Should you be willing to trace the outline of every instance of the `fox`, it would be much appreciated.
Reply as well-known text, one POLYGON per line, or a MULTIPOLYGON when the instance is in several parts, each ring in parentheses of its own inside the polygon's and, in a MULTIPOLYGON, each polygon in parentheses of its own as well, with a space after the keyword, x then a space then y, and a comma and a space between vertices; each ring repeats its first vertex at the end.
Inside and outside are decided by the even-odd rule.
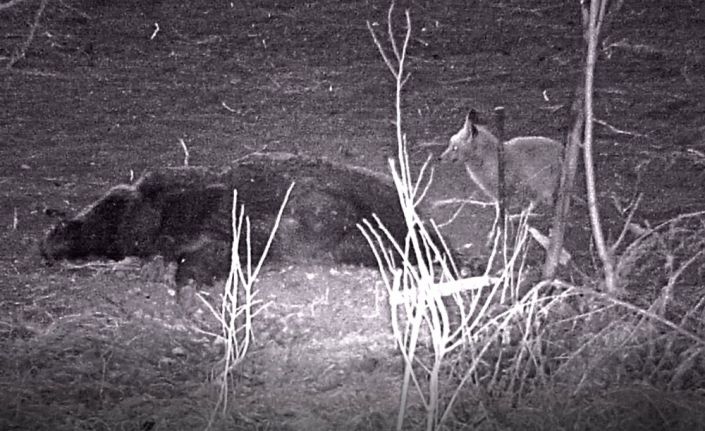
MULTIPOLYGON (((512 197, 518 193, 530 199, 531 203, 538 204, 553 205, 560 178, 563 155, 563 145, 558 141, 542 136, 520 136, 504 142, 504 173, 507 196, 512 197)), ((439 157, 440 162, 462 162, 469 176, 493 203, 498 201, 498 151, 499 139, 482 123, 477 112, 472 108, 467 115, 463 127, 450 138, 448 147, 439 157)))

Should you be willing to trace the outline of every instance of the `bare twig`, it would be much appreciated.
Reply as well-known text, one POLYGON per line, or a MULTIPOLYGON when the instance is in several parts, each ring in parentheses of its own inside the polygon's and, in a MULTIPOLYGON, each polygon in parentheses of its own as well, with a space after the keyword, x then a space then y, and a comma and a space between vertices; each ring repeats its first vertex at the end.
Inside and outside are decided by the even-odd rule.
POLYGON ((635 132, 631 132, 620 129, 617 128, 600 119, 594 118, 593 120, 594 122, 603 126, 612 132, 616 134, 620 134, 639 137, 644 137, 647 135, 635 132))
POLYGON ((160 27, 157 21, 154 24, 154 29, 150 37, 150 40, 153 40, 157 35, 160 31, 160 27))
POLYGON ((221 101, 221 105, 227 110, 230 112, 235 113, 237 112, 237 111, 229 106, 223 101, 221 101))
MULTIPOLYGON (((550 279, 554 277, 564 237, 565 224, 570 207, 570 195, 573 185, 580 143, 583 140, 583 153, 588 194, 588 204, 594 239, 604 268, 606 289, 615 294, 614 264, 611 250, 605 245, 596 198, 594 165, 592 150, 594 114, 592 108, 593 104, 594 70, 597 57, 597 47, 601 30, 606 28, 610 22, 606 14, 608 0, 582 0, 581 7, 584 39, 586 44, 584 77, 582 84, 578 86, 571 110, 574 120, 572 129, 568 135, 566 152, 564 159, 558 201, 553 223, 551 247, 547 255, 543 271, 544 278, 550 279)), ((616 7, 611 11, 610 16, 614 15, 623 3, 618 2, 616 7)))
POLYGON ((618 238, 612 245, 610 250, 612 254, 615 254, 622 241, 623 241, 632 224, 631 222, 636 211, 637 210, 643 196, 643 193, 639 193, 634 204, 630 208, 622 230, 618 238))
POLYGON ((4 3, 0 3, 0 11, 10 8, 17 5, 18 4, 23 2, 27 0, 11 0, 9 1, 4 3))
POLYGON ((497 154, 498 187, 497 191, 499 210, 499 223, 501 223, 502 228, 506 233, 506 222, 505 218, 507 209, 508 202, 506 190, 505 175, 505 156, 504 152, 505 134, 505 108, 501 106, 494 107, 495 126, 498 140, 497 154))
MULTIPOLYGON (((409 76, 404 70, 404 66, 408 44, 411 34, 411 21, 409 11, 405 10, 406 26, 406 32, 401 51, 399 50, 398 45, 394 37, 392 25, 392 15, 394 8, 394 3, 392 2, 389 9, 387 18, 388 20, 388 35, 396 61, 397 65, 395 66, 383 48, 369 21, 366 24, 373 38, 373 40, 389 70, 395 78, 396 84, 396 89, 395 106, 401 106, 401 91, 409 76)), ((397 141, 401 142, 405 139, 402 133, 402 125, 401 110, 396 110, 396 122, 397 141)))
MULTIPOLYGON (((411 23, 409 11, 405 10, 406 24, 406 32, 401 52, 397 45, 393 30, 392 17, 394 6, 392 1, 387 15, 388 33, 389 42, 396 61, 396 65, 391 61, 368 20, 367 27, 380 54, 395 80, 395 110, 396 116, 395 127, 397 138, 399 160, 401 164, 398 178, 390 160, 395 181, 399 181, 398 189, 410 194, 412 196, 404 196, 400 191, 400 204, 404 207, 403 196, 413 201, 414 196, 411 187, 410 173, 407 166, 402 166, 406 150, 406 141, 402 128, 401 92, 406 79, 404 69, 406 51, 411 34, 411 23)), ((416 348, 415 340, 417 336, 413 336, 408 346, 403 346, 402 351, 406 359, 401 394, 400 407, 397 414, 396 429, 401 430, 403 426, 411 381, 418 387, 417 381, 411 365, 416 348)), ((394 286, 400 285, 399 273, 394 273, 394 286)), ((413 234, 411 237, 414 242, 414 249, 419 251, 418 240, 413 234)), ((427 413, 427 422, 435 418, 435 411, 427 413)), ((414 333, 418 334, 419 320, 414 326, 414 333)), ((382 269, 381 262, 378 252, 373 248, 382 269)), ((368 235, 365 236, 372 245, 374 243, 368 235)), ((425 403, 428 409, 430 402, 425 403)), ((392 286, 386 280, 387 286, 392 286)))
POLYGON ((179 140, 179 144, 180 144, 184 153, 184 158, 183 165, 185 166, 189 166, 190 158, 190 153, 188 148, 185 142, 181 137, 179 140))
POLYGON ((585 124, 583 154, 585 165, 585 172, 587 187, 587 197, 589 214, 592 228, 593 238, 599 256, 603 266, 605 287, 608 293, 616 294, 617 289, 613 250, 606 245, 601 222, 595 183, 595 169, 593 157, 593 121, 594 117, 593 106, 594 82, 594 72, 597 59, 597 48, 600 30, 604 17, 607 0, 591 0, 589 7, 589 18, 586 37, 588 46, 586 59, 584 108, 585 112, 585 124))
POLYGON ((551 244, 546 256, 543 271, 543 279, 553 279, 560 262, 560 256, 564 241, 565 226, 571 206, 571 195, 574 188, 574 184, 580 150, 582 132, 584 124, 583 95, 580 86, 576 91, 570 110, 572 125, 566 136, 566 147, 562 165, 562 169, 554 217, 552 221, 551 238, 551 244))
POLYGON ((39 25, 39 22, 49 0, 42 0, 38 9, 35 14, 34 20, 31 26, 27 37, 10 59, 6 66, 7 70, 11 69, 17 62, 25 57, 26 51, 32 42, 36 33, 36 31, 39 25))
POLYGON ((485 207, 495 206, 495 202, 491 201, 481 201, 473 199, 451 198, 443 199, 433 202, 431 206, 435 208, 448 205, 463 204, 463 205, 467 204, 485 207))
POLYGON ((439 81, 440 84, 445 85, 449 85, 463 83, 470 82, 481 78, 478 76, 468 76, 468 77, 451 80, 445 81, 439 81))
MULTIPOLYGON (((560 256, 563 245, 567 220, 571 205, 571 196, 573 191, 585 121, 584 102, 584 87, 581 81, 576 88, 573 100, 570 108, 569 115, 571 126, 567 133, 566 140, 566 147, 564 153, 557 200, 550 234, 551 242, 543 268, 543 278, 549 280, 553 279, 560 262, 560 256)), ((581 1, 581 12, 583 36, 586 43, 589 12, 581 1)))
POLYGON ((198 297, 220 323, 225 349, 223 360, 223 368, 217 377, 220 382, 218 400, 209 420, 207 429, 211 429, 214 422, 216 413, 220 410, 225 414, 230 404, 228 403, 230 375, 233 370, 245 357, 253 337, 253 318, 269 304, 260 305, 258 309, 253 308, 262 302, 255 299, 257 292, 253 288, 263 264, 269 252, 295 184, 293 182, 288 188, 278 212, 269 237, 261 254, 253 267, 253 261, 250 231, 250 218, 246 217, 244 204, 238 208, 237 190, 233 190, 233 200, 231 214, 231 226, 233 237, 231 247, 231 262, 229 274, 225 284, 219 311, 199 293, 198 297), (242 254, 240 248, 243 244, 245 249, 242 254))
POLYGON ((438 227, 444 227, 449 225, 455 221, 460 215, 466 204, 467 203, 463 203, 458 206, 458 207, 447 221, 439 223, 438 222, 438 227))
POLYGON ((92 20, 93 18, 88 14, 69 4, 64 0, 59 0, 59 2, 63 8, 67 9, 71 11, 79 16, 88 20, 92 20))

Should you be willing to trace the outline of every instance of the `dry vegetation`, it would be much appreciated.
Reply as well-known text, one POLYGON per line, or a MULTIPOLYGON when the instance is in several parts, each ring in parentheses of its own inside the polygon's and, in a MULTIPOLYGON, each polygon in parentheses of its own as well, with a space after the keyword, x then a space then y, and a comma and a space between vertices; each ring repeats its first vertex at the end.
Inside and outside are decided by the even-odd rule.
MULTIPOLYGON (((705 343, 703 281, 705 274, 704 158, 705 60, 696 41, 705 38, 702 6, 692 0, 626 2, 602 46, 596 79, 595 116, 610 127, 595 125, 598 190, 609 243, 619 236, 639 192, 642 196, 614 261, 622 298, 605 295, 580 207, 574 211, 565 241, 574 262, 559 272, 562 283, 537 283, 540 249, 527 240, 525 226, 517 226, 509 249, 495 241, 492 254, 482 247, 495 210, 470 206, 442 231, 455 247, 473 243, 468 253, 486 262, 497 282, 434 301, 441 328, 460 327, 457 337, 436 345, 432 327, 417 329, 414 343, 399 343, 417 304, 396 315, 395 272, 390 268, 386 285, 377 271, 350 267, 288 266, 264 268, 255 287, 264 307, 252 322, 249 352, 229 376, 229 399, 218 411, 225 354, 220 323, 198 302, 177 304, 169 282, 174 268, 160 261, 43 268, 34 243, 51 221, 44 214, 56 209, 77 210, 114 183, 155 164, 181 164, 181 137, 191 150, 191 163, 226 163, 256 149, 303 151, 387 171, 387 157, 396 156, 393 102, 394 87, 364 24, 384 34, 387 2, 182 2, 157 2, 49 1, 22 58, 15 55, 27 38, 40 2, 26 1, 0 12, 0 57, 13 66, 1 75, 0 120, 3 129, 0 221, 3 225, 0 267, 0 429, 161 430, 165 429, 380 430, 398 425, 400 391, 416 383, 403 410, 403 429, 558 430, 692 430, 705 428, 705 343)), ((411 8, 412 29, 406 67, 412 73, 401 98, 411 167, 415 176, 434 142, 449 135, 469 106, 508 106, 508 134, 564 134, 564 118, 580 65, 580 17, 577 5, 535 0, 516 2, 453 1, 399 3, 398 9, 411 8)), ((466 198, 462 173, 437 168, 426 199, 466 198)), ((444 273, 440 287, 433 268, 404 267, 409 271, 431 271, 425 279, 431 288, 458 286, 444 273)), ((219 289, 206 289, 203 298, 219 309, 219 289)), ((548 216, 531 222, 545 227, 548 216)), ((401 12, 393 21, 404 29, 401 12)))

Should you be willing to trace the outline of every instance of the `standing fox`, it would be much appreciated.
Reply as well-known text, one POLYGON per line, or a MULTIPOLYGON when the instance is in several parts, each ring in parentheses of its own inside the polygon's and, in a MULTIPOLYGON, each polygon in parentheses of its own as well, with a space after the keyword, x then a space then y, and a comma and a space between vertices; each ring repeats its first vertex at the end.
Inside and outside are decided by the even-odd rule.
MULTIPOLYGON (((511 197, 516 192, 527 193, 529 198, 534 202, 552 205, 560 177, 563 152, 562 144, 546 137, 529 136, 514 138, 504 143, 505 179, 507 194, 511 197)), ((468 174, 487 196, 496 202, 498 187, 498 150, 499 140, 484 126, 478 123, 478 113, 474 109, 469 112, 462 128, 450 138, 449 146, 440 157, 440 161, 462 161, 468 174)))

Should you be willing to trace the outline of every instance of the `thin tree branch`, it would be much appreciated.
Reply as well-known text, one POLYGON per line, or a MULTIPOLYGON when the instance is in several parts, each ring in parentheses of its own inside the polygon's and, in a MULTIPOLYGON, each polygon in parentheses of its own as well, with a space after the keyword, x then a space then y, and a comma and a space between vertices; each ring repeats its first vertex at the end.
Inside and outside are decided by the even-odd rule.
POLYGON ((391 73, 396 76, 396 70, 394 66, 391 62, 389 58, 386 54, 383 47, 382 47, 381 43, 378 39, 376 34, 369 21, 367 21, 366 24, 369 31, 378 50, 382 56, 384 62, 388 68, 391 73))
POLYGON ((11 69, 17 62, 25 57, 26 51, 30 45, 34 38, 37 29, 39 25, 39 22, 49 0, 42 0, 38 9, 35 14, 34 20, 27 37, 15 53, 10 59, 6 66, 7 70, 11 69))
POLYGON ((25 1, 27 0, 11 0, 9 1, 4 3, 0 3, 0 11, 10 8, 16 5, 25 1))
POLYGON ((600 17, 604 15, 604 10, 607 0, 592 0, 590 4, 589 23, 586 36, 588 44, 585 73, 585 95, 584 99, 585 123, 583 154, 585 165, 585 174, 587 186, 587 197, 589 214, 591 223, 594 243, 603 266, 605 289, 612 294, 617 294, 617 289, 613 250, 606 245, 600 215, 599 206, 597 200, 593 144, 594 115, 593 110, 594 74, 597 57, 597 48, 599 36, 598 29, 601 25, 600 17))
POLYGON ((388 13, 387 19, 388 29, 388 36, 396 59, 398 62, 401 58, 396 42, 393 31, 392 18, 394 7, 394 2, 392 1, 389 8, 388 13))

